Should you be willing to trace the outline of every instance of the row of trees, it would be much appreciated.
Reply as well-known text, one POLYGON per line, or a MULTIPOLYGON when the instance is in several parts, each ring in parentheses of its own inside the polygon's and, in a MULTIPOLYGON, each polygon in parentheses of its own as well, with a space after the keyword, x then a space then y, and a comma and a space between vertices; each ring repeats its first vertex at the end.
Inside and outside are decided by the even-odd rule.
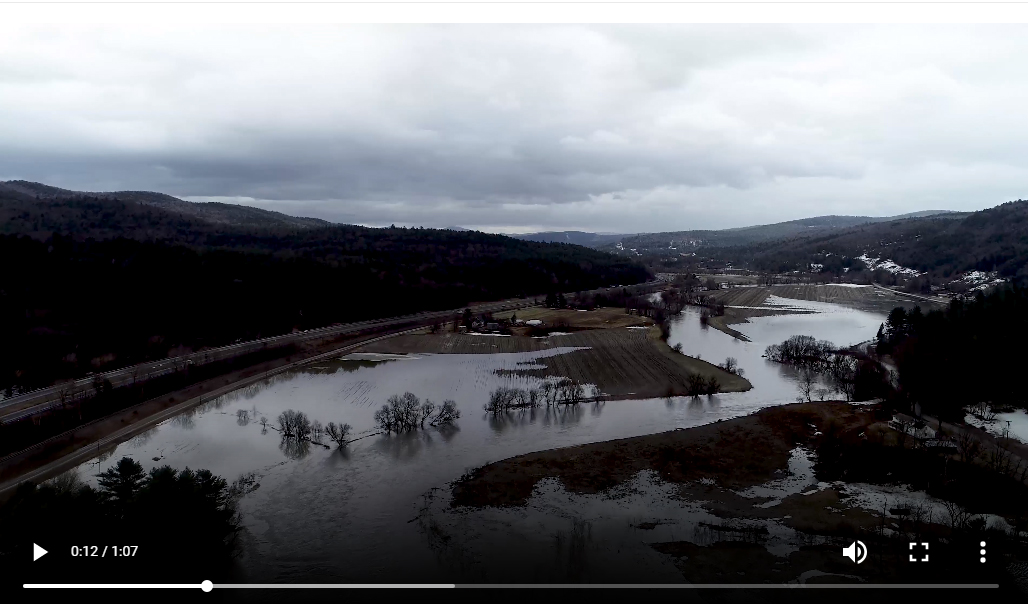
POLYGON ((431 426, 450 424, 461 416, 454 400, 445 400, 439 408, 429 400, 421 401, 414 393, 407 392, 402 395, 392 395, 384 406, 374 414, 374 418, 377 425, 386 432, 407 432, 425 428, 426 422, 431 426))
MULTIPOLYGON (((310 442, 321 444, 322 438, 326 436, 340 447, 344 447, 349 441, 349 437, 353 428, 347 423, 338 424, 331 422, 323 426, 319 420, 311 421, 303 411, 285 410, 277 418, 277 429, 282 436, 285 445, 290 445, 295 443, 310 442)), ((267 419, 262 417, 260 421, 264 430, 267 431, 267 419)), ((289 447, 284 445, 284 449, 289 447)))
POLYGON ((717 394, 720 390, 721 384, 714 375, 706 378, 696 373, 693 373, 688 376, 686 383, 686 394, 690 396, 711 395, 717 394))
POLYGON ((500 387, 490 393, 489 401, 483 406, 487 412, 495 414, 503 413, 514 410, 532 408, 541 406, 552 407, 579 404, 585 400, 585 389, 581 383, 569 378, 563 378, 544 382, 540 388, 525 389, 512 387, 500 387))

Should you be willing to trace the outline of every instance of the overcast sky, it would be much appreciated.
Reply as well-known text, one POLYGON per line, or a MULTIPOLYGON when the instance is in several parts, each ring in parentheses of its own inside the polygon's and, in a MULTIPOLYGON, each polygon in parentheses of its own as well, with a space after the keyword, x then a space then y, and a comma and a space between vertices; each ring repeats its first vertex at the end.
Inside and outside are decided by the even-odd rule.
POLYGON ((890 215, 926 209, 976 210, 1028 195, 1028 30, 1023 26, 675 26, 657 27, 489 26, 332 26, 320 27, 94 28, 17 27, 0 35, 0 180, 26 179, 78 190, 156 190, 195 201, 226 201, 347 223, 470 227, 502 232, 574 229, 607 232, 635 232, 743 226, 825 214, 890 215))

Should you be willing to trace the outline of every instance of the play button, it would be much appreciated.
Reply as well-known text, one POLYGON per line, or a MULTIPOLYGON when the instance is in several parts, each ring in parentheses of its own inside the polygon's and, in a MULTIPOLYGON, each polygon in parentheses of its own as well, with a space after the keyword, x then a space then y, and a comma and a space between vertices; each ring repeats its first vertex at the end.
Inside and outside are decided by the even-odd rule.
POLYGON ((33 561, 37 561, 40 558, 48 553, 45 549, 34 543, 33 544, 33 561))

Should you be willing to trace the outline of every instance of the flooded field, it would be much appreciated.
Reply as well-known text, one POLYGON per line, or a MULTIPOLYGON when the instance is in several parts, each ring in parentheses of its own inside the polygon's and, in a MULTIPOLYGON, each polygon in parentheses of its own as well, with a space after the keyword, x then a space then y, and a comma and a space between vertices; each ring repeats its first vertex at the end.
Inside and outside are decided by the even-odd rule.
MULTIPOLYGON (((719 364, 727 356, 736 357, 754 386, 751 391, 710 397, 631 400, 590 403, 560 411, 543 408, 496 417, 482 411, 490 391, 501 386, 537 387, 541 380, 513 370, 532 368, 540 358, 572 351, 568 348, 499 354, 361 355, 315 365, 224 396, 161 424, 76 470, 88 480, 123 456, 130 456, 148 468, 165 464, 175 467, 207 468, 231 481, 252 473, 259 486, 239 502, 246 530, 239 579, 265 582, 304 581, 468 581, 480 579, 476 565, 466 565, 441 543, 423 512, 437 506, 446 485, 469 470, 497 460, 529 452, 692 427, 749 414, 761 407, 795 401, 797 388, 793 372, 759 357, 767 345, 800 333, 846 345, 871 338, 884 318, 823 303, 788 300, 788 304, 809 309, 807 314, 756 318, 738 327, 754 341, 744 343, 716 330, 703 328, 691 308, 676 320, 669 343, 681 343, 685 353, 719 364), (454 425, 402 435, 376 434, 373 415, 389 396, 408 391, 439 404, 445 399, 455 400, 462 415, 454 425), (261 425, 262 416, 272 423, 287 408, 305 412, 312 420, 352 424, 357 440, 341 450, 317 445, 297 446, 261 425)), ((613 528, 608 532, 597 524, 592 538, 613 544, 633 540, 638 529, 613 528)), ((560 544, 572 552, 578 539, 571 524, 560 544)), ((652 522, 664 513, 638 511, 638 523, 652 522)), ((563 497, 558 484, 549 486, 548 496, 554 505, 563 497)), ((662 488, 647 477, 638 478, 650 488, 662 488)), ((663 576, 660 565, 653 565, 653 577, 663 576)), ((666 561, 662 567, 671 572, 675 567, 666 561)))

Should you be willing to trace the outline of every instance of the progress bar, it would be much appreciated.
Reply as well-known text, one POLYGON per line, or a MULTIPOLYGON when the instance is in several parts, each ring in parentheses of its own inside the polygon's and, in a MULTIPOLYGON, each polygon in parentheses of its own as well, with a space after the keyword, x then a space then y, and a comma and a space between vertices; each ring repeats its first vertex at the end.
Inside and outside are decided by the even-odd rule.
POLYGON ((216 589, 346 589, 463 588, 592 588, 608 589, 615 588, 638 589, 668 588, 673 589, 999 589, 999 584, 810 584, 775 583, 771 584, 459 584, 282 584, 278 583, 264 584, 214 584, 208 580, 198 584, 23 584, 24 589, 200 589, 206 593, 216 589))

